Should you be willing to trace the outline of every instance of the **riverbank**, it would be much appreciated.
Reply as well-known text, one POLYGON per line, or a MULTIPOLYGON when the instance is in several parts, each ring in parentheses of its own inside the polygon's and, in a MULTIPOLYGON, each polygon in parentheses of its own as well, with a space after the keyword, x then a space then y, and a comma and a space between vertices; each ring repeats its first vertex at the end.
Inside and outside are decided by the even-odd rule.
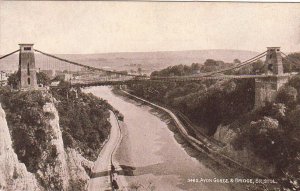
POLYGON ((186 142, 184 138, 178 132, 167 117, 164 121, 152 108, 148 106, 122 96, 112 93, 110 87, 93 87, 88 89, 89 92, 108 101, 112 106, 120 111, 124 116, 124 122, 122 122, 121 128, 123 139, 116 153, 116 159, 119 163, 122 169, 121 173, 125 175, 124 177, 128 185, 127 189, 132 190, 145 188, 157 190, 174 191, 185 190, 196 191, 201 190, 208 191, 223 190, 221 191, 232 190, 236 190, 230 184, 195 182, 188 181, 195 178, 211 179, 222 177, 218 170, 220 166, 203 154, 198 152, 186 142))
MULTIPOLYGON (((115 156, 115 153, 122 139, 122 136, 117 117, 115 115, 111 110, 110 112, 110 123, 112 127, 111 128, 110 134, 108 139, 101 151, 97 159, 94 163, 92 170, 91 179, 89 180, 88 187, 88 191, 95 191, 101 188, 105 190, 113 189, 114 184, 112 184, 113 180, 117 178, 112 178, 114 173, 112 169, 116 170, 120 170, 119 164, 114 160, 115 156)), ((122 185, 119 182, 118 186, 122 185)))
MULTIPOLYGON (((138 97, 127 92, 123 90, 118 89, 114 89, 114 93, 124 96, 139 102, 153 107, 155 111, 161 118, 165 120, 167 119, 166 115, 170 116, 169 122, 168 120, 169 125, 173 126, 172 130, 176 132, 175 127, 185 141, 188 141, 191 146, 203 155, 206 155, 205 157, 208 157, 208 160, 212 160, 216 163, 211 166, 219 165, 220 176, 229 177, 227 176, 233 177, 237 177, 243 179, 268 179, 268 178, 249 168, 244 166, 238 162, 227 156, 218 152, 215 148, 210 146, 215 143, 211 142, 211 144, 208 139, 202 140, 197 140, 192 136, 188 132, 185 127, 177 117, 176 115, 169 110, 165 108, 138 97)), ((241 183, 243 184, 235 184, 234 187, 238 190, 244 189, 257 190, 262 190, 266 185, 258 183, 254 185, 252 184, 247 184, 241 183)), ((272 188, 277 187, 276 184, 271 185, 272 188)), ((202 160, 203 156, 202 157, 200 160, 202 160)))

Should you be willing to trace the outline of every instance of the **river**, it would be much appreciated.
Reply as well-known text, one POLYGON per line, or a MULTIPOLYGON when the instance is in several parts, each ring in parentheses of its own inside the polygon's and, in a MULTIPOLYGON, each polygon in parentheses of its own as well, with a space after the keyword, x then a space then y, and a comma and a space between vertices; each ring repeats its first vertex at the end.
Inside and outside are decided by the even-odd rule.
POLYGON ((188 154, 188 150, 183 143, 179 144, 174 133, 169 129, 167 124, 159 117, 151 112, 152 108, 148 106, 143 105, 132 100, 121 96, 115 95, 110 87, 93 87, 85 89, 85 92, 90 92, 96 96, 104 99, 124 115, 124 123, 122 123, 122 141, 116 153, 116 159, 123 168, 125 172, 125 179, 128 185, 121 185, 130 190, 148 190, 171 191, 183 190, 198 191, 222 191, 231 190, 229 184, 217 183, 211 183, 189 182, 192 180, 199 179, 211 179, 219 177, 213 169, 206 166, 202 161, 191 156, 191 153, 188 154))

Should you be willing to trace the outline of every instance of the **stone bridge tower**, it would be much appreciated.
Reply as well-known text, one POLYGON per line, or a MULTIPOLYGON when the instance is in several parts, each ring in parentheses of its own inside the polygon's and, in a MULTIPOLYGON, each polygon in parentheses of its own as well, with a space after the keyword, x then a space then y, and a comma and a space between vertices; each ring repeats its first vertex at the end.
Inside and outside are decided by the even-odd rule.
POLYGON ((23 90, 30 90, 37 89, 37 79, 36 74, 35 59, 33 47, 33 44, 19 44, 20 48, 19 59, 19 65, 20 85, 20 89, 23 90))
POLYGON ((281 87, 287 82, 289 78, 289 74, 284 74, 283 69, 282 58, 280 50, 280 47, 268 47, 267 50, 266 58, 265 63, 265 75, 269 76, 268 77, 262 78, 256 78, 255 81, 255 104, 254 108, 258 108, 263 106, 268 102, 274 101, 275 98, 280 87, 281 87))

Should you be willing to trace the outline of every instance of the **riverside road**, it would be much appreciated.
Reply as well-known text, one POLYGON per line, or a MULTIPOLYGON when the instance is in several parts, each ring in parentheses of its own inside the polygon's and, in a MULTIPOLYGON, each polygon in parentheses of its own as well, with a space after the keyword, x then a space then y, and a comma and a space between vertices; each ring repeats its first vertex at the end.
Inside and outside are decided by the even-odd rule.
MULTIPOLYGON (((176 139, 176 135, 169 129, 167 124, 159 117, 151 112, 151 107, 143 105, 125 97, 119 96, 113 93, 111 88, 102 86, 103 87, 93 87, 83 90, 106 100, 115 108, 121 112, 124 116, 124 122, 120 122, 122 138, 120 143, 113 157, 116 163, 121 169, 116 169, 120 171, 118 179, 120 190, 152 190, 175 191, 179 190, 202 191, 222 191, 231 190, 228 184, 202 183, 190 181, 192 179, 211 179, 219 176, 214 170, 207 167, 201 161, 196 159, 184 146, 185 144, 176 139)), ((100 165, 99 170, 108 170, 109 160, 107 156, 100 156, 103 155, 109 155, 111 151, 101 151, 99 158, 107 158, 101 162, 98 161, 100 165)), ((103 178, 93 178, 91 184, 93 188, 102 190, 97 183, 103 181, 103 178)), ((112 121, 112 132, 111 138, 119 136, 116 127, 116 123, 112 121)), ((110 150, 111 145, 104 148, 110 150)))

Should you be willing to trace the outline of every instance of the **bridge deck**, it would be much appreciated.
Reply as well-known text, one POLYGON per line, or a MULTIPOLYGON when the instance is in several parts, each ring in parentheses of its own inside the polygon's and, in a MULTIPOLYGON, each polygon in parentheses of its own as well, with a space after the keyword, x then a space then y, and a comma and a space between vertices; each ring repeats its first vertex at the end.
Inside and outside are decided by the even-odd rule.
POLYGON ((131 84, 143 82, 176 82, 195 81, 210 80, 231 79, 243 79, 268 78, 292 76, 293 75, 287 74, 285 75, 232 75, 212 76, 192 76, 172 77, 150 77, 152 78, 147 77, 143 78, 135 78, 127 79, 129 78, 109 79, 103 79, 97 80, 95 79, 91 80, 87 79, 83 80, 71 80, 71 84, 74 86, 87 86, 108 85, 116 85, 131 84))

